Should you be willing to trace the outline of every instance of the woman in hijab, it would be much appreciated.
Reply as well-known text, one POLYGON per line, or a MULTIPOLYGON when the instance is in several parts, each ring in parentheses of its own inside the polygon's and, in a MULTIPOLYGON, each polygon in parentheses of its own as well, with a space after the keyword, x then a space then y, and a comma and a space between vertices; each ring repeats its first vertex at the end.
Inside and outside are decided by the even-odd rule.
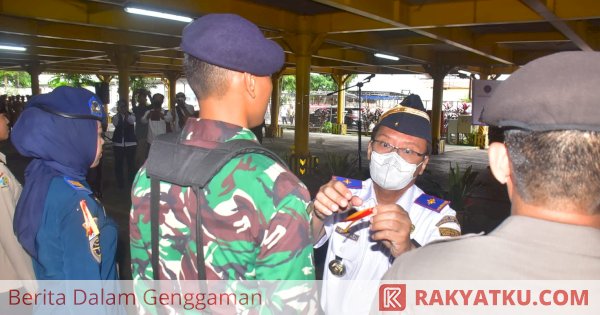
POLYGON ((28 103, 13 129, 12 142, 22 155, 33 158, 25 172, 25 184, 15 212, 14 229, 20 243, 32 257, 35 274, 38 280, 112 280, 117 279, 115 260, 117 237, 117 226, 107 217, 104 209, 85 180, 88 169, 97 165, 102 154, 101 122, 105 117, 103 105, 95 95, 84 88, 60 87, 49 93, 35 96, 28 103))

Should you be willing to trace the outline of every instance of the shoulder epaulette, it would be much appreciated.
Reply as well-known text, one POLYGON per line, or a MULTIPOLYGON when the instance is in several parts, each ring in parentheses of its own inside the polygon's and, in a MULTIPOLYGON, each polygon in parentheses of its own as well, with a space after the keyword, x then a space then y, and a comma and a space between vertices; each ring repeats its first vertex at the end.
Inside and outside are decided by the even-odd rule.
POLYGON ((362 189, 362 180, 354 179, 338 176, 332 176, 332 178, 343 183, 350 189, 362 189))
POLYGON ((71 178, 64 176, 66 177, 63 177, 66 183, 72 188, 77 191, 82 191, 88 193, 92 193, 92 191, 84 185, 81 182, 71 178))
POLYGON ((419 205, 431 210, 439 213, 444 207, 450 203, 449 201, 445 200, 423 193, 423 194, 418 197, 414 202, 419 205))

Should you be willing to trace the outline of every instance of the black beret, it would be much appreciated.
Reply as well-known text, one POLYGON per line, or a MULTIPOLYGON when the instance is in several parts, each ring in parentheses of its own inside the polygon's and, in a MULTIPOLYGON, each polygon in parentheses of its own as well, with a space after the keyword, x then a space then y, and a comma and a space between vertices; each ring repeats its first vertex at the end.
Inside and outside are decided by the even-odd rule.
POLYGON ((46 94, 40 94, 32 97, 30 101, 27 103, 26 107, 36 107, 53 114, 67 118, 80 119, 93 119, 103 121, 105 118, 105 113, 103 105, 100 99, 93 93, 86 89, 65 86, 61 86, 46 94))
POLYGON ((224 68, 240 72, 245 72, 259 76, 267 76, 280 70, 283 65, 285 58, 283 50, 278 44, 271 40, 265 38, 263 34, 255 24, 235 14, 208 14, 192 22, 184 28, 181 45, 181 49, 186 53, 208 63, 224 68))
POLYGON ((415 94, 411 94, 402 101, 400 106, 395 107, 385 112, 380 118, 378 125, 388 127, 402 133, 424 139, 431 145, 431 128, 430 119, 419 96, 415 94))
POLYGON ((491 125, 503 127, 513 127, 535 131, 566 130, 581 130, 600 131, 600 53, 596 52, 563 52, 550 55, 534 60, 513 73, 507 80, 501 83, 485 106, 480 120, 491 125))

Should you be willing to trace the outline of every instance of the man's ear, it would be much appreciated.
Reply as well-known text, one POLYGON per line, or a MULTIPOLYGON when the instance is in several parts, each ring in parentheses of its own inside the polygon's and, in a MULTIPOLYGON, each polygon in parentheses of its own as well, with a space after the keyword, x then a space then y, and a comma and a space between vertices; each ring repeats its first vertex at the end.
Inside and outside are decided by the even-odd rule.
POLYGON ((255 76, 251 74, 247 73, 244 73, 244 81, 246 90, 248 93, 250 97, 254 99, 256 96, 256 83, 255 76))
POLYGON ((500 183, 505 184, 509 181, 510 175, 510 162, 506 146, 503 143, 495 142, 489 145, 488 153, 490 166, 491 171, 494 176, 500 183))
POLYGON ((420 169, 418 175, 422 175, 424 172, 428 164, 429 160, 429 156, 425 156, 423 161, 420 167, 420 169))

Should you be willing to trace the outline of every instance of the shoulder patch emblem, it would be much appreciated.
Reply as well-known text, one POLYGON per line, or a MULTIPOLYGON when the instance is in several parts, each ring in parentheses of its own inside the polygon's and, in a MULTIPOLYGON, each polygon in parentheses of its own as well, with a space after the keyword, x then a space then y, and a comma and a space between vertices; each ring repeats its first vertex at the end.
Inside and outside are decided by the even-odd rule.
POLYGON ((417 198, 414 202, 415 203, 426 208, 439 213, 444 207, 450 203, 450 202, 430 195, 424 194, 423 194, 417 198))
POLYGON ((0 173, 0 188, 4 188, 9 186, 9 180, 8 176, 4 175, 4 173, 0 173))
POLYGON ((343 183, 350 189, 362 189, 362 180, 347 178, 339 176, 332 176, 332 178, 343 183))
POLYGON ((101 251, 99 241, 99 235, 95 235, 92 239, 89 240, 89 245, 90 251, 94 259, 97 263, 101 263, 101 251))
POLYGON ((438 227, 446 223, 454 223, 460 226, 460 222, 458 220, 455 216, 448 215, 443 217, 442 218, 436 225, 438 227))
POLYGON ((460 236, 461 234, 461 232, 457 230, 451 228, 443 227, 439 227, 439 231, 441 236, 448 236, 453 237, 460 236))
POLYGON ((64 177, 65 182, 72 188, 75 190, 79 191, 83 191, 88 193, 92 193, 92 191, 85 186, 80 182, 71 178, 67 177, 64 177))

